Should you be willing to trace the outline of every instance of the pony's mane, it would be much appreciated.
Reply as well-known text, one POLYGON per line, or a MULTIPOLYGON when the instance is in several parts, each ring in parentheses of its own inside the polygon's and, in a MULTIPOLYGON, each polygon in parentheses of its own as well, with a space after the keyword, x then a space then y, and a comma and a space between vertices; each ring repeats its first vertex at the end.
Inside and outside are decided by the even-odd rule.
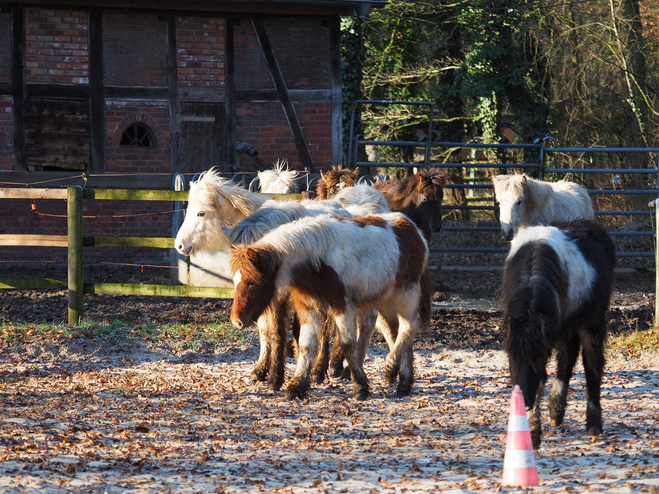
POLYGON ((231 246, 231 250, 230 267, 233 274, 239 269, 245 278, 260 284, 264 282, 267 276, 271 276, 281 263, 281 254, 276 251, 265 249, 257 249, 251 246, 239 244, 231 246))
POLYGON ((358 215, 384 213, 390 212, 386 199, 382 193, 369 185, 356 185, 358 186, 344 188, 336 194, 332 200, 338 203, 352 213, 358 215))
POLYGON ((284 202, 268 201, 259 209, 232 228, 227 236, 232 244, 251 244, 259 240, 269 232, 282 225, 299 219, 307 215, 306 209, 299 202, 284 202))
POLYGON ((338 233, 335 228, 341 219, 327 215, 304 217, 295 222, 284 224, 266 235, 252 246, 256 248, 277 251, 281 257, 290 256, 297 262, 301 262, 305 259, 311 262, 314 268, 319 269, 323 252, 336 240, 338 233))
POLYGON ((421 170, 417 173, 403 180, 394 180, 377 183, 378 189, 389 192, 387 195, 391 205, 395 209, 414 193, 425 193, 429 195, 436 195, 437 200, 442 200, 443 187, 446 183, 446 175, 435 168, 429 168, 421 170))
POLYGON ((263 171, 258 173, 258 177, 260 182, 262 192, 267 193, 289 193, 295 190, 295 182, 299 172, 288 170, 288 163, 285 159, 281 161, 277 161, 274 165, 274 169, 263 171))
POLYGON ((501 175, 496 177, 497 181, 495 188, 498 194, 504 194, 511 193, 516 197, 528 190, 528 192, 525 196, 526 207, 531 209, 531 210, 546 203, 549 197, 553 192, 553 188, 548 184, 534 179, 525 175, 501 175))
POLYGON ((197 181, 190 184, 190 189, 189 202, 197 202, 201 207, 214 208, 217 204, 217 197, 222 196, 235 208, 245 215, 248 216, 260 207, 269 197, 263 196, 250 192, 231 181, 220 176, 216 168, 214 167, 202 173, 197 181))
POLYGON ((341 165, 331 167, 327 172, 321 173, 321 177, 318 181, 317 188, 316 187, 318 198, 322 200, 331 199, 328 195, 328 191, 343 181, 344 187, 352 187, 356 183, 359 172, 359 167, 352 170, 341 165))

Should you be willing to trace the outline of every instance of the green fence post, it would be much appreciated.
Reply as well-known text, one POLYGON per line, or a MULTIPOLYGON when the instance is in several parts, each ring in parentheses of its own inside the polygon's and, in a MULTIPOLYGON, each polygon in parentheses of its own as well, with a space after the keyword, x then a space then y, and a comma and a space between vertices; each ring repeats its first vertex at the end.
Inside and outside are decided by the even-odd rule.
POLYGON ((82 188, 79 186, 69 186, 67 189, 67 214, 68 244, 68 322, 72 325, 78 325, 83 315, 84 294, 83 293, 83 229, 82 220, 83 216, 82 193, 82 188))

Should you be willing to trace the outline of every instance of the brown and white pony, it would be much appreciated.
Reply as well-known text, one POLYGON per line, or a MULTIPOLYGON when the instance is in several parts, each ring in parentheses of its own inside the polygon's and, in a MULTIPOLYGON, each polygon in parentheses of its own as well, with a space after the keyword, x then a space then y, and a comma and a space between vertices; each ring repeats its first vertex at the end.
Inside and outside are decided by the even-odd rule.
POLYGON ((232 324, 240 329, 253 324, 280 292, 289 291, 291 300, 300 322, 299 352, 295 374, 286 389, 286 398, 291 399, 303 397, 310 386, 311 367, 316 358, 323 325, 323 315, 327 307, 337 326, 339 343, 350 368, 357 398, 364 399, 369 395, 369 386, 362 364, 364 349, 358 345, 357 320, 358 312, 376 308, 380 317, 396 336, 395 343, 385 362, 385 377, 390 384, 398 377, 397 395, 409 395, 413 379, 413 342, 419 327, 428 323, 420 319, 421 278, 427 266, 428 248, 423 235, 405 215, 390 213, 348 220, 329 216, 309 217, 281 226, 252 245, 234 245, 231 249, 231 265, 235 288, 235 296, 231 313, 232 324))
MULTIPOLYGON (((430 244, 432 234, 442 230, 442 214, 443 186, 447 183, 445 174, 434 168, 424 169, 404 180, 390 180, 377 182, 372 187, 383 194, 391 210, 401 212, 411 219, 424 234, 426 241, 430 244)), ((343 366, 343 358, 340 347, 335 345, 332 350, 329 366, 331 375, 335 377, 347 377, 346 370, 343 366)), ((421 307, 430 312, 432 292, 432 279, 429 269, 426 269, 422 285, 424 301, 421 307)))
POLYGON ((343 168, 341 164, 332 168, 324 173, 321 171, 321 177, 318 181, 316 189, 316 195, 317 199, 324 200, 331 199, 341 190, 347 187, 352 187, 356 184, 359 174, 359 167, 352 170, 348 168, 343 168))

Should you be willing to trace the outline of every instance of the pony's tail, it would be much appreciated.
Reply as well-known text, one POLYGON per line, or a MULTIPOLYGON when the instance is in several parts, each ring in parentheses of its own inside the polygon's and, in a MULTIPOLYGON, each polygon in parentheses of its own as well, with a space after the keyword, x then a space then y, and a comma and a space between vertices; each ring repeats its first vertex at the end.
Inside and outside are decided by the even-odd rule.
POLYGON ((433 287, 431 273, 428 265, 427 264, 421 276, 420 282, 421 294, 419 305, 419 314, 420 318, 419 333, 425 333, 430 327, 432 312, 432 303, 433 287))

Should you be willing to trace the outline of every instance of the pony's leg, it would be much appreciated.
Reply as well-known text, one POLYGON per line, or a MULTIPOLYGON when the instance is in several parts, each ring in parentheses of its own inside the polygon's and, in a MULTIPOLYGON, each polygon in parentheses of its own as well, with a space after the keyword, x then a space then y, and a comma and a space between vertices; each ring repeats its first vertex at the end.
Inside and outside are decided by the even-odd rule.
POLYGON ((268 338, 270 342, 270 365, 268 379, 268 386, 274 391, 278 391, 283 384, 285 375, 285 352, 288 323, 288 310, 289 306, 288 299, 286 298, 274 302, 272 306, 268 309, 272 314, 268 331, 268 338))
POLYGON ((350 370, 353 382, 355 397, 360 400, 366 399, 370 393, 368 380, 363 369, 363 363, 360 357, 360 349, 357 343, 357 324, 356 326, 357 313, 354 308, 348 307, 345 313, 335 316, 339 343, 346 359, 350 370))
POLYGON ((580 344, 579 334, 575 332, 568 338, 558 343, 556 347, 556 354, 557 364, 556 375, 553 381, 549 394, 548 407, 550 418, 550 425, 553 427, 559 427, 563 421, 567 403, 568 387, 579 352, 580 344))
POLYGON ((385 368, 387 372, 391 369, 398 368, 398 377, 397 396, 401 397, 410 395, 413 379, 413 348, 414 340, 418 331, 420 320, 419 309, 420 295, 420 287, 401 291, 392 297, 398 317, 398 333, 393 351, 387 356, 385 368))
MULTIPOLYGON (((368 347, 370 343, 373 332, 375 331, 376 321, 378 314, 376 310, 370 311, 360 311, 357 320, 357 327, 358 333, 357 342, 357 346, 359 350, 359 358, 363 365, 368 347)), ((333 377, 341 377, 344 379, 351 379, 350 367, 343 368, 344 357, 337 335, 337 340, 333 348, 330 363, 331 372, 333 377)))
POLYGON ((588 400, 586 414, 586 424, 587 434, 592 435, 599 435, 602 431, 602 418, 600 400, 601 382, 605 363, 604 352, 604 342, 606 334, 605 318, 602 316, 590 327, 596 329, 582 333, 582 359, 585 372, 588 400))
POLYGON ((316 384, 321 384, 325 379, 329 365, 330 355, 329 356, 330 337, 335 331, 335 323, 333 318, 328 315, 325 319, 322 330, 318 355, 316 362, 315 362, 312 374, 312 381, 316 384))
POLYGON ((338 335, 335 342, 333 346, 331 353, 329 366, 330 370, 330 374, 332 377, 339 378, 344 375, 344 368, 343 364, 344 360, 344 356, 341 350, 341 347, 338 341, 338 335))
POLYGON ((286 399, 291 400, 298 398, 303 398, 310 386, 310 382, 311 368, 317 357, 318 352, 319 340, 322 330, 323 316, 317 312, 308 308, 306 309, 298 308, 298 316, 300 319, 300 330, 298 343, 299 351, 295 373, 285 390, 285 395, 286 399))
POLYGON ((540 405, 546 380, 546 361, 536 363, 538 369, 542 369, 541 372, 536 372, 532 366, 528 362, 522 361, 517 361, 509 357, 509 364, 512 383, 520 386, 523 394, 532 442, 534 449, 538 449, 541 443, 542 431, 540 405))
POLYGON ((385 367, 384 371, 386 384, 390 385, 395 382, 399 371, 399 361, 392 356, 395 349, 398 332, 399 321, 395 309, 389 304, 377 308, 379 315, 376 322, 376 327, 385 338, 390 350, 390 352, 385 361, 385 367))
POLYGON ((260 347, 260 352, 259 357, 250 375, 250 379, 253 381, 265 381, 268 375, 268 371, 270 367, 270 342, 268 333, 268 329, 270 326, 270 321, 271 315, 269 309, 268 309, 258 318, 257 325, 259 331, 260 347))
POLYGON ((291 325, 292 339, 287 341, 286 350, 286 357, 297 359, 298 349, 298 345, 300 326, 299 320, 296 314, 294 312, 291 325))

